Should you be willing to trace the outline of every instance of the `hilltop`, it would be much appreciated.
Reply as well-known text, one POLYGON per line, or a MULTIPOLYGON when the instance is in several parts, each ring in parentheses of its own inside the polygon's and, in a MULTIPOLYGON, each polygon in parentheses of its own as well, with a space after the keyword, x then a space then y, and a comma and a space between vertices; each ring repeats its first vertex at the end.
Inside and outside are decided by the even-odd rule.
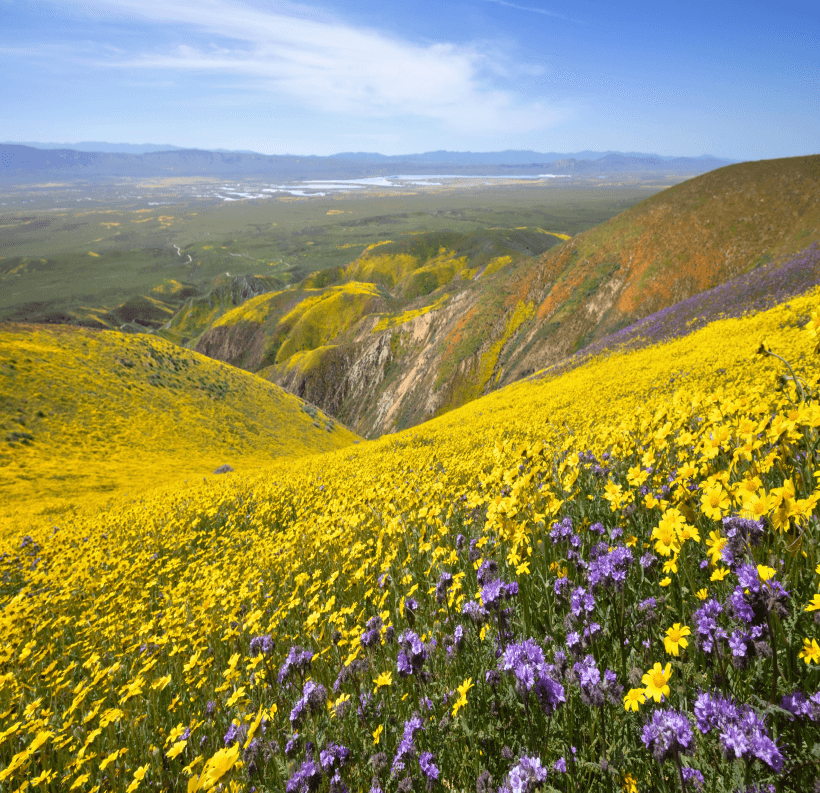
MULTIPOLYGON (((747 275, 742 288, 721 291, 724 312, 735 313, 762 307, 755 301, 768 291, 782 298, 804 291, 820 279, 817 257, 807 251, 820 237, 820 156, 734 164, 664 190, 598 226, 561 242, 561 230, 523 229, 504 233, 491 229, 469 235, 419 235, 411 242, 372 245, 353 263, 310 276, 295 288, 259 296, 197 329, 190 343, 203 353, 255 371, 314 402, 368 437, 412 426, 590 348, 600 352, 623 343, 627 329, 658 311, 747 275), (782 288, 771 291, 786 263, 791 261, 782 288)), ((720 308, 711 307, 709 316, 719 316, 720 308)))
POLYGON ((353 443, 358 438, 332 418, 269 382, 158 338, 61 326, 29 326, 4 323, 0 328, 0 495, 6 520, 15 509, 22 514, 60 514, 82 502, 104 502, 110 494, 136 493, 156 485, 201 480, 226 463, 242 474, 280 458, 291 458, 328 451, 353 443))

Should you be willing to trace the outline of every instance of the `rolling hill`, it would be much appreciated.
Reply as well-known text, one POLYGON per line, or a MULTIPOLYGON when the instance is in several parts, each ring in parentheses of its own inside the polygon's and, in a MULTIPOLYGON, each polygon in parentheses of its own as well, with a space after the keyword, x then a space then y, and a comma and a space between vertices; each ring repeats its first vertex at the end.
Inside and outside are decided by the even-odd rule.
MULTIPOLYGON (((191 343, 198 351, 256 372, 315 403, 368 438, 411 426, 555 364, 589 347, 600 352, 608 347, 605 339, 664 309, 745 275, 751 278, 726 307, 742 311, 773 286, 784 263, 793 262, 779 297, 800 293, 820 278, 816 257, 806 251, 820 238, 820 156, 736 164, 702 175, 657 194, 604 223, 540 252, 533 240, 557 238, 539 229, 520 229, 521 238, 491 239, 492 229, 466 236, 419 235, 412 243, 374 245, 348 266, 313 275, 294 289, 262 295, 209 323, 191 343)), ((612 344, 622 344, 623 336, 613 335, 612 344)))
POLYGON ((209 477, 220 465, 231 465, 239 475, 282 457, 291 458, 332 450, 357 441, 357 437, 333 419, 269 382, 158 338, 65 326, 29 326, 4 323, 0 328, 0 496, 5 520, 13 514, 62 514, 73 509, 78 499, 104 502, 111 494, 136 493, 150 486, 209 477))
MULTIPOLYGON (((453 790, 525 789, 520 780, 536 773, 555 790, 666 790, 679 789, 744 790, 747 784, 810 791, 816 776, 818 625, 818 462, 817 289, 761 313, 713 322, 685 338, 588 362, 551 380, 517 382, 414 429, 322 455, 274 461, 258 473, 156 489, 106 508, 19 522, 0 533, 0 613, 3 622, 0 733, 0 781, 5 788, 147 790, 383 790, 453 790), (669 756, 655 729, 671 723, 686 754, 669 756), (774 356, 754 354, 764 338, 802 380, 779 383, 785 368, 774 356)), ((90 333, 71 335, 96 353, 68 371, 63 389, 92 396, 84 381, 116 362, 97 353, 90 333)), ((226 399, 197 421, 184 421, 192 445, 233 421, 237 404, 226 399)), ((130 443, 144 468, 162 461, 162 443, 144 444, 140 422, 132 422, 109 448, 130 443)), ((57 343, 25 353, 45 376, 51 351, 57 365, 68 361, 57 343)), ((181 351, 141 340, 139 351, 183 357, 181 351)), ((94 379, 96 399, 116 392, 109 380, 94 379)), ((191 402, 189 380, 165 406, 191 402)), ((232 377, 215 363, 198 365, 219 375, 213 386, 232 377)), ((83 448, 82 435, 73 432, 59 449, 83 448)), ((137 361, 131 384, 146 403, 137 361)), ((169 361, 151 373, 174 378, 169 361)), ((55 389, 49 402, 58 407, 65 394, 55 389)))

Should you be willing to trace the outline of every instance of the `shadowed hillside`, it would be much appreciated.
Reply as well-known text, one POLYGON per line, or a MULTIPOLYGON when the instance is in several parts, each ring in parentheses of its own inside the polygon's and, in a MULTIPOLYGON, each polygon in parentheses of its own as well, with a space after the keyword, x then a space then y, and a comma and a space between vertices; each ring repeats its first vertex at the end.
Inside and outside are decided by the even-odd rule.
POLYGON ((107 492, 134 490, 187 477, 199 479, 226 463, 241 473, 281 457, 292 458, 339 448, 356 440, 356 436, 332 419, 274 385, 229 366, 149 336, 95 331, 66 326, 50 327, 4 324, 0 330, 0 493, 6 518, 12 504, 29 504, 29 509, 61 512, 70 507, 79 492, 104 497, 107 492))
MULTIPOLYGON (((373 245, 349 266, 316 273, 295 289, 262 295, 213 322, 196 341, 197 350, 257 372, 313 402, 369 437, 408 427, 563 360, 595 343, 601 352, 604 338, 672 305, 747 273, 751 279, 744 288, 760 295, 771 289, 785 260, 820 239, 820 156, 734 164, 667 189, 604 223, 559 243, 560 232, 529 229, 504 231, 489 229, 469 235, 420 235, 411 243, 373 245)), ((793 279, 779 297, 796 294, 818 282, 817 264, 810 255, 801 266, 792 266, 793 279)), ((726 305, 744 306, 744 289, 723 294, 726 305)))

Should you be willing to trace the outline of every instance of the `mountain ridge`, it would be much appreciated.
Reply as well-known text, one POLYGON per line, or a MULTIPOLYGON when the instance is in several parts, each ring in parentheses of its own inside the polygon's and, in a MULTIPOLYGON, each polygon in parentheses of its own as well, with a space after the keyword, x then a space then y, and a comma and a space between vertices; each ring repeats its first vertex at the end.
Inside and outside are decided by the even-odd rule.
POLYGON ((414 159, 410 156, 353 158, 347 155, 320 156, 272 155, 187 149, 141 153, 92 152, 69 149, 39 149, 27 146, 0 144, 0 180, 13 183, 55 178, 85 178, 171 176, 217 176, 264 175, 285 178, 355 178, 393 175, 400 172, 422 173, 453 172, 464 175, 536 175, 547 170, 556 174, 598 176, 601 172, 642 174, 691 175, 727 165, 727 160, 696 158, 662 158, 657 155, 636 156, 610 153, 593 160, 565 156, 550 161, 551 155, 529 157, 529 152, 510 152, 506 161, 469 154, 449 159, 414 159))

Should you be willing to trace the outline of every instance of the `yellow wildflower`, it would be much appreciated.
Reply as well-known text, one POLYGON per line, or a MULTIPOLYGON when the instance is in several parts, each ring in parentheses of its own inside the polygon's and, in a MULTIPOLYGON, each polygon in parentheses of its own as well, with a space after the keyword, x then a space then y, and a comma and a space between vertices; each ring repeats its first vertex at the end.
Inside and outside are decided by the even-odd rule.
POLYGON ((644 704, 646 700, 644 689, 636 688, 632 688, 625 696, 623 701, 624 701, 625 710, 631 710, 635 712, 639 711, 639 705, 644 704))
POLYGON ((720 520, 731 505, 730 497, 723 489, 720 483, 715 483, 705 491, 701 499, 701 511, 709 518, 716 521, 720 520))
POLYGON ((381 735, 383 731, 383 724, 380 724, 374 732, 372 733, 373 737, 373 745, 379 745, 381 735))
POLYGON ((246 689, 245 686, 240 686, 231 696, 227 701, 225 705, 226 709, 231 707, 239 700, 245 696, 246 689))
POLYGON ((146 764, 137 768, 134 774, 134 778, 126 790, 126 793, 131 793, 138 788, 148 769, 148 765, 146 764))
POLYGON ((713 572, 710 578, 711 581, 722 581, 726 576, 729 572, 729 568, 716 568, 713 572))
POLYGON ((638 793, 637 780, 635 777, 630 774, 625 774, 621 785, 623 793, 638 793))
POLYGON ((51 782, 55 777, 57 773, 53 770, 44 770, 41 774, 31 780, 31 785, 34 787, 40 786, 39 785, 51 782))
POLYGON ((814 594, 811 602, 806 606, 804 610, 808 612, 820 610, 820 594, 814 594))
POLYGON ((820 663, 820 646, 815 639, 803 638, 804 646, 798 656, 803 659, 808 666, 813 662, 816 663, 820 663))
POLYGON ((173 759, 183 752, 187 744, 187 739, 174 743, 170 750, 166 754, 166 758, 173 759))
POLYGON ((99 770, 104 771, 107 766, 111 763, 115 761, 119 755, 119 750, 115 750, 104 758, 104 760, 100 763, 99 770))
POLYGON ((711 531, 706 542, 711 563, 714 565, 718 564, 722 557, 722 550, 727 543, 727 539, 721 536, 718 531, 711 531))
POLYGON ((659 525, 652 530, 651 538, 655 540, 655 550, 663 556, 667 556, 680 551, 680 546, 678 536, 678 530, 685 522, 679 510, 672 508, 666 510, 659 523, 659 525))
POLYGON ((380 674, 374 681, 375 684, 374 693, 380 688, 390 686, 392 683, 392 672, 388 670, 380 674))
POLYGON ((678 656, 681 648, 685 649, 688 645, 687 641, 684 637, 692 634, 689 627, 683 626, 679 623, 674 623, 674 625, 666 631, 666 635, 664 639, 664 643, 666 651, 676 657, 678 656))
POLYGON ((467 693, 473 685, 472 678, 468 677, 457 689, 460 695, 454 704, 452 711, 452 716, 455 717, 459 710, 467 705, 467 693))
POLYGON ((667 663, 664 669, 660 663, 656 662, 653 668, 643 675, 642 682, 645 686, 645 693, 647 697, 652 697, 655 701, 659 703, 662 696, 668 697, 670 693, 668 682, 672 674, 671 663, 667 663))
POLYGON ((199 781, 202 789, 208 790, 212 787, 227 773, 228 773, 237 761, 239 756, 240 746, 238 741, 229 748, 219 750, 210 759, 203 770, 202 775, 199 781))

